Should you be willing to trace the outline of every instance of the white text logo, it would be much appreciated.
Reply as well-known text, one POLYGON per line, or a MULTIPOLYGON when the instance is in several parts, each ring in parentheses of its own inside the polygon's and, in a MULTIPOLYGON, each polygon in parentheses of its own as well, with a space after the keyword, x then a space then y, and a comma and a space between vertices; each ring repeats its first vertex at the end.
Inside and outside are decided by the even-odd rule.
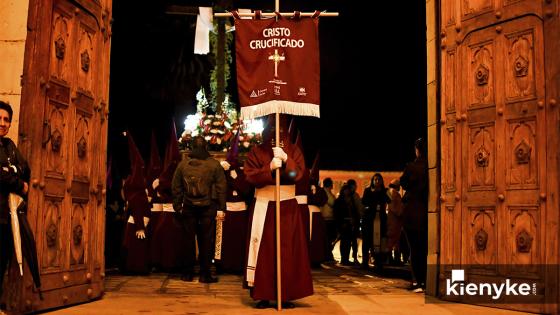
POLYGON ((497 283, 465 283, 465 277, 464 270, 452 270, 451 279, 446 279, 446 295, 451 296, 462 296, 466 295, 473 296, 488 296, 495 300, 499 299, 503 295, 528 296, 531 292, 536 293, 536 283, 531 284, 527 283, 512 283, 511 279, 506 279, 505 282, 497 283))

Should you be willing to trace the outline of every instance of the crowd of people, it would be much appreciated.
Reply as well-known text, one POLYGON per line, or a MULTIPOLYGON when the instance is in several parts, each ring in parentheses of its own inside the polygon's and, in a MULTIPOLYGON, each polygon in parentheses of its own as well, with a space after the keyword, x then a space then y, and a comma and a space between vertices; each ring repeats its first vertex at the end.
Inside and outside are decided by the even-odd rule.
MULTIPOLYGON (((147 273, 155 269, 181 273, 181 280, 193 281, 198 261, 199 283, 214 283, 218 281, 217 274, 224 272, 243 274, 243 285, 248 288, 257 308, 266 308, 277 298, 276 259, 281 261, 281 294, 283 308, 294 308, 293 301, 313 294, 311 268, 330 262, 335 264, 335 244, 340 243, 340 264, 382 271, 385 264, 403 264, 409 260, 414 281, 410 288, 420 292, 425 288, 427 244, 427 214, 428 182, 424 140, 419 139, 415 144, 417 158, 407 165, 400 179, 393 179, 386 188, 382 175, 376 172, 360 198, 355 180, 349 179, 341 187, 339 192, 333 192, 332 178, 319 179, 318 155, 310 169, 306 167, 299 136, 294 142, 284 114, 278 123, 280 136, 276 144, 274 115, 271 115, 263 133, 263 143, 251 149, 243 161, 237 153, 239 142, 234 140, 225 160, 218 161, 209 154, 206 140, 200 136, 194 138, 188 158, 182 158, 177 145, 175 129, 173 127, 162 164, 153 136, 149 163, 147 167, 131 135, 127 134, 131 168, 128 177, 112 189, 107 201, 107 266, 118 265, 122 271, 132 273, 147 273), (276 235, 277 179, 279 179, 281 252, 280 259, 276 254, 276 235), (359 239, 361 239, 361 264, 358 257, 359 239)), ((11 193, 26 197, 30 170, 13 142, 7 136, 11 122, 12 110, 8 104, 0 102, 0 174, 2 201, 11 193)), ((12 253, 12 244, 7 204, 3 201, 0 205, 0 271, 4 271, 12 253)))
MULTIPOLYGON (((125 272, 146 273, 155 270, 180 272, 182 281, 193 281, 197 269, 200 283, 213 283, 218 281, 217 275, 224 272, 243 274, 243 283, 257 303, 256 308, 267 308, 276 297, 276 202, 275 187, 276 175, 280 176, 282 304, 284 308, 294 307, 292 301, 314 294, 310 269, 328 263, 365 269, 372 272, 382 273, 387 265, 409 265, 414 279, 410 289, 421 293, 425 287, 427 244, 427 167, 424 141, 420 139, 415 144, 417 158, 407 165, 401 177, 393 180, 386 187, 382 174, 376 172, 360 197, 355 179, 349 179, 342 184, 339 191, 333 191, 333 180, 329 178, 319 179, 318 155, 310 169, 306 167, 300 138, 293 141, 293 133, 284 115, 280 116, 279 144, 275 143, 275 123, 272 114, 264 128, 262 144, 256 146, 242 159, 237 153, 238 141, 234 141, 224 161, 218 161, 209 154, 204 137, 193 137, 189 157, 181 159, 173 133, 170 138, 163 166, 153 149, 147 168, 129 134, 131 170, 122 187, 126 214, 118 215, 127 223, 121 247, 108 245, 108 257, 125 272)), ((121 203, 108 200, 108 213, 114 217, 121 203)), ((117 234, 108 229, 108 243, 114 244, 117 234)))

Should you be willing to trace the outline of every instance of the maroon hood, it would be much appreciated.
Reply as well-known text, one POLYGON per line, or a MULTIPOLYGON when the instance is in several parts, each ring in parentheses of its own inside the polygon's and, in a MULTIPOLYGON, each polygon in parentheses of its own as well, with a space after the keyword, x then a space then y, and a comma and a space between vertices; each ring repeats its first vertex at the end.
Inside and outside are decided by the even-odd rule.
POLYGON ((131 170, 130 174, 126 179, 123 186, 124 194, 126 200, 130 200, 136 193, 140 192, 144 192, 146 188, 146 184, 144 176, 144 162, 140 153, 136 145, 130 132, 127 132, 128 143, 129 149, 129 157, 131 170))

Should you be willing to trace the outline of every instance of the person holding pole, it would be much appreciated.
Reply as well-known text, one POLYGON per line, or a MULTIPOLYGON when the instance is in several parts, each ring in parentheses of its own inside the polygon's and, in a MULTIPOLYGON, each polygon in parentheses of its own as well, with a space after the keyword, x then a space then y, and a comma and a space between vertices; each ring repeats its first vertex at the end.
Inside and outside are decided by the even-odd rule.
MULTIPOLYGON (((10 128, 13 115, 13 111, 10 105, 0 100, 0 284, 2 283, 7 266, 14 252, 14 243, 11 224, 9 204, 8 203, 10 193, 16 194, 25 198, 29 189, 30 168, 12 140, 6 137, 10 128)), ((0 286, 0 298, 2 293, 1 284, 0 286)))
POLYGON ((256 187, 254 199, 250 207, 250 217, 251 227, 249 241, 247 267, 245 277, 246 283, 250 289, 252 298, 261 301, 257 303, 256 308, 265 308, 270 306, 269 300, 275 300, 277 296, 276 270, 275 221, 276 203, 275 190, 276 170, 280 171, 280 199, 281 253, 280 257, 281 273, 281 299, 283 308, 293 308, 294 304, 290 302, 313 294, 313 286, 308 255, 308 237, 296 195, 305 195, 306 191, 296 191, 298 182, 304 179, 305 166, 304 157, 300 149, 291 143, 288 137, 286 115, 280 115, 279 132, 279 143, 275 143, 275 136, 274 115, 271 115, 263 133, 263 143, 251 149, 245 162, 245 172, 247 181, 256 187))
POLYGON ((253 19, 241 19, 242 13, 235 11, 229 12, 234 18, 236 34, 236 62, 240 115, 243 120, 274 114, 276 146, 266 142, 260 147, 255 148, 249 155, 253 163, 250 167, 252 174, 246 173, 251 182, 256 185, 260 194, 255 200, 252 230, 260 237, 251 237, 247 275, 248 284, 253 287, 252 298, 264 300, 257 306, 266 307, 276 291, 277 309, 281 310, 284 303, 288 308, 294 304, 284 302, 310 295, 313 291, 307 252, 307 235, 303 234, 302 217, 295 196, 306 195, 296 188, 282 187, 294 185, 301 179, 305 168, 301 150, 293 147, 286 135, 280 137, 280 124, 287 130, 284 122, 280 123, 280 114, 287 114, 301 116, 320 117, 320 71, 318 33, 318 17, 323 14, 319 11, 311 12, 280 13, 280 0, 276 0, 274 13, 270 13, 275 19, 262 19, 268 14, 258 10, 249 14, 253 19), (275 263, 270 260, 262 265, 259 250, 267 251, 266 257, 276 257, 275 263), (264 245, 267 238, 276 241, 260 248, 254 244, 262 240, 264 245), (261 229, 265 224, 265 217, 269 228, 261 229), (293 264, 293 260, 301 261, 301 265, 293 264), (261 265, 256 267, 257 256, 261 265), (281 44, 289 41, 291 46, 281 44), (272 220, 271 208, 275 215, 272 220), (292 248, 286 244, 296 244, 292 248), (276 281, 276 290, 274 288, 274 277, 276 281), (272 30, 284 30, 277 33, 272 30), (280 143, 284 139, 284 148, 280 143), (265 266, 266 272, 259 266, 265 266))

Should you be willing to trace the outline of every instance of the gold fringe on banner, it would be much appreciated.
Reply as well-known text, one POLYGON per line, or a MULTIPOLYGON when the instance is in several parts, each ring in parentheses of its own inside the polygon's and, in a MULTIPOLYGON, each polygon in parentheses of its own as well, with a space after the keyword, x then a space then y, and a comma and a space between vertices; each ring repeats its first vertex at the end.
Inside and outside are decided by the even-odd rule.
POLYGON ((301 103, 288 101, 276 100, 272 100, 257 105, 241 107, 241 119, 252 119, 276 113, 287 114, 302 116, 310 116, 319 118, 320 114, 319 105, 308 103, 301 103))

